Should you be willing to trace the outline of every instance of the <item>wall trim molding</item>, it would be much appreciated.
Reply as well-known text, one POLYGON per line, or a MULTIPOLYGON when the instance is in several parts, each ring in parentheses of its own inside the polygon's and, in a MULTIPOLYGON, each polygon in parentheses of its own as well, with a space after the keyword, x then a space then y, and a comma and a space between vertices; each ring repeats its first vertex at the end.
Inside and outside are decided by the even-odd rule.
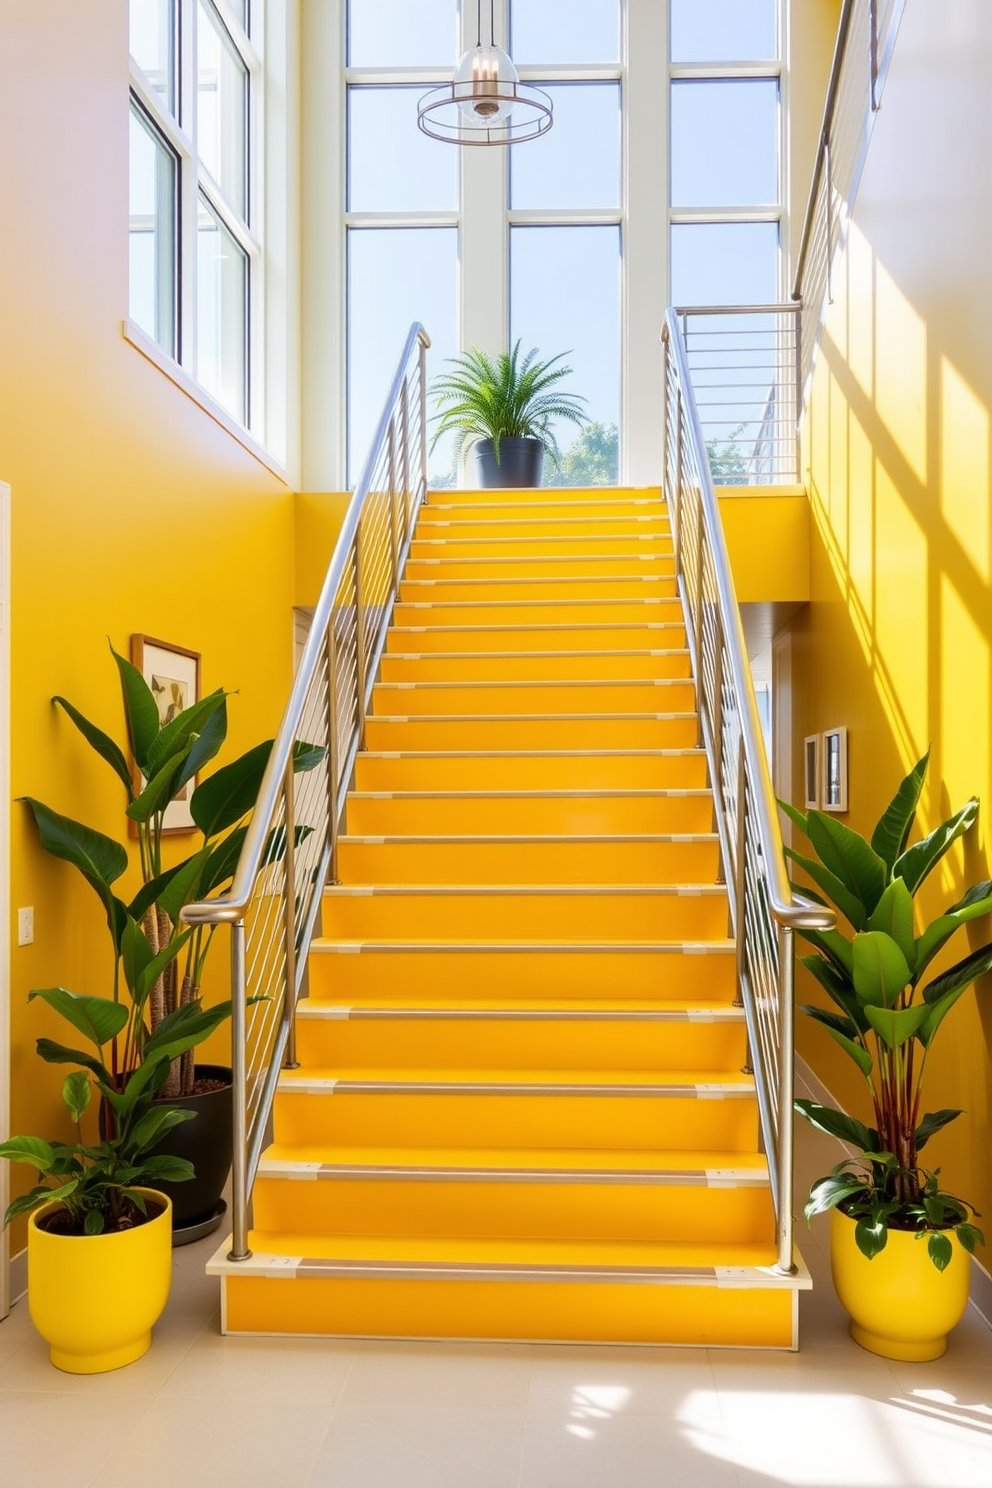
MULTIPOLYGON (((969 1302, 986 1326, 992 1331, 992 1274, 972 1255, 969 1302)), ((804 1060, 796 1055, 796 1076, 808 1089, 819 1104, 828 1104, 843 1110, 840 1103, 804 1060)), ((853 1149, 842 1143, 846 1150, 853 1154, 853 1149)))
POLYGON ((8 1271, 9 1283, 9 1300, 11 1306, 15 1305, 26 1297, 28 1288, 27 1251, 26 1246, 10 1258, 8 1271))

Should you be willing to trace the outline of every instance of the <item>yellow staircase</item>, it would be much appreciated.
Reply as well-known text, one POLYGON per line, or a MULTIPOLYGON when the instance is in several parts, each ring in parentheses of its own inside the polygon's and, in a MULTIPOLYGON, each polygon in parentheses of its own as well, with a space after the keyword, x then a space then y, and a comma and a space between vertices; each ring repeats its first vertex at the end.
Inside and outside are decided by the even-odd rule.
POLYGON ((298 1021, 298 1067, 280 1078, 273 1135, 256 1177, 250 1259, 234 1265, 218 1252, 226 1332, 597 1341, 795 1347, 797 1290, 808 1281, 775 1273, 775 1225, 741 1008, 735 1004, 735 964, 704 752, 698 748, 695 702, 666 510, 656 493, 547 491, 442 494, 422 510, 410 551, 339 846, 339 882, 327 890, 298 1021))

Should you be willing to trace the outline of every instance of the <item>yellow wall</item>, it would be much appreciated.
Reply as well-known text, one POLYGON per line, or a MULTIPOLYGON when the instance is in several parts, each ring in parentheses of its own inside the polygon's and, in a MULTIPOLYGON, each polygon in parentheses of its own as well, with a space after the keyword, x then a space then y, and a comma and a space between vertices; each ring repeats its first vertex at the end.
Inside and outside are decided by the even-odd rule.
POLYGON ((804 602, 809 599, 810 508, 805 492, 783 495, 767 493, 755 494, 734 494, 732 488, 730 494, 719 496, 720 513, 738 602, 784 601, 804 602))
MULTIPOLYGON (((989 463, 992 396, 992 282, 989 275, 992 203, 982 144, 992 133, 992 9, 985 0, 958 0, 954 7, 907 6, 823 340, 807 427, 813 521, 812 602, 794 627, 794 739, 842 723, 850 729, 850 823, 861 830, 870 829, 907 766, 933 744, 933 757, 921 824, 928 829, 974 793, 982 799, 982 816, 963 847, 955 848, 921 904, 928 919, 958 896, 961 886, 989 876, 987 820, 992 804, 989 739, 992 734, 992 620, 989 463)), ((927 1148, 949 1188, 992 1213, 992 1073, 992 987, 987 980, 958 1003, 931 1058, 927 1107, 961 1106, 968 1114, 927 1148)), ((861 1080, 822 1032, 805 1022, 799 1046, 835 1095, 863 1110, 861 1080)), ((983 920, 955 937, 956 959, 992 938, 992 924, 983 920)))
MULTIPOLYGON (((5 222, 0 237, 0 477, 12 486, 12 786, 112 834, 120 833, 124 793, 49 699, 61 692, 119 737, 121 712, 107 637, 126 652, 131 632, 145 632, 202 652, 203 688, 235 688, 226 758, 275 731, 292 670, 293 499, 287 488, 120 336, 128 295, 128 81, 126 0, 80 5, 77 0, 5 0, 0 28, 0 198, 5 222)), ((25 999, 29 988, 57 984, 97 994, 109 990, 110 962, 98 900, 71 869, 42 854, 22 806, 12 806, 12 906, 35 906, 35 945, 11 951, 12 1130, 50 1134, 58 1122, 60 1076, 36 1060, 34 1038, 55 1029, 56 1019, 25 999)), ((223 971, 224 949, 219 946, 213 976, 223 971)), ((15 1169, 13 1182, 22 1187, 27 1171, 15 1169)), ((174 839, 176 853, 194 839, 174 839)))
POLYGON ((296 540, 296 605, 309 608, 317 603, 350 499, 350 493, 331 493, 327 494, 298 493, 295 500, 296 540))

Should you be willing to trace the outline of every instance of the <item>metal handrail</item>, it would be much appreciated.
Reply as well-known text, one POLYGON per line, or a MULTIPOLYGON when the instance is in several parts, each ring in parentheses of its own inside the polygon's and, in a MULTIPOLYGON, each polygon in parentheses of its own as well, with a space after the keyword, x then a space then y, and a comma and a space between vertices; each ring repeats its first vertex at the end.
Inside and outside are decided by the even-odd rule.
POLYGON ((185 923, 231 926, 232 1064, 233 1070, 232 1261, 248 1259, 248 1205, 281 1069, 295 1066, 295 1020, 310 941, 319 915, 323 886, 336 872, 340 817, 356 756, 364 743, 365 720, 418 509, 426 499, 428 454, 426 353, 431 341, 421 324, 411 326, 360 478, 352 495, 328 569, 283 718, 269 758, 230 889, 220 896, 183 907, 185 923), (297 750, 310 745, 308 772, 296 774, 297 750))
POLYGON ((680 311, 669 309, 662 335, 665 359, 664 442, 664 494, 669 507, 679 591, 682 598, 697 698, 701 742, 707 754, 737 950, 737 995, 744 1008, 763 1139, 767 1153, 778 1235, 778 1270, 794 1271, 792 1201, 793 1161, 792 1114, 794 1087, 794 933, 798 930, 829 930, 837 923, 833 912, 794 893, 787 874, 777 808, 722 524, 679 321, 680 311))
POLYGON ((805 384, 814 360, 824 306, 833 300, 832 272, 835 249, 842 243, 864 167, 869 142, 906 0, 844 0, 840 19, 795 272, 792 297, 803 306, 802 375, 805 384))

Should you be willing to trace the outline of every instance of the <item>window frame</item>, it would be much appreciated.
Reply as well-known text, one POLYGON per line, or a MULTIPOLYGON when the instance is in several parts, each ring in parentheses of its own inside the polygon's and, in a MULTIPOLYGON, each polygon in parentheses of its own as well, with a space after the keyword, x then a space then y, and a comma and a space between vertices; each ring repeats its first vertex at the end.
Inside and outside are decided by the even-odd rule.
POLYGON ((249 30, 244 30, 228 0, 176 0, 174 9, 176 76, 176 111, 174 115, 129 52, 129 108, 136 105, 178 160, 176 242, 176 351, 174 356, 128 320, 128 336, 133 329, 153 343, 160 359, 173 362, 190 381, 237 426, 251 432, 265 428, 264 378, 257 374, 263 365, 264 286, 263 197, 261 123, 264 105, 264 68, 260 37, 263 27, 263 0, 250 0, 247 17, 249 30), (226 408, 198 379, 197 346, 197 234, 201 194, 246 257, 245 407, 242 414, 226 408), (229 37, 247 73, 246 130, 246 212, 241 218, 199 158, 197 144, 197 45, 198 9, 201 4, 211 10, 229 37))

